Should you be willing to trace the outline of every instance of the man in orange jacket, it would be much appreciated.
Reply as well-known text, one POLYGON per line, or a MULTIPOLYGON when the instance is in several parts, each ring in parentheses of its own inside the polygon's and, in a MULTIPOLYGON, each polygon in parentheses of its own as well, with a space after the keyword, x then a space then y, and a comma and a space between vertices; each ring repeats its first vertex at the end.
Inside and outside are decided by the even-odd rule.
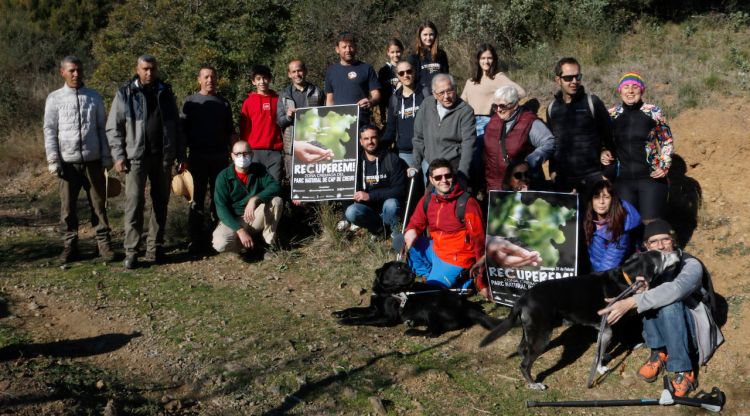
MULTIPOLYGON (((414 272, 425 279, 426 283, 448 288, 455 287, 467 287, 471 281, 461 279, 462 271, 472 267, 483 255, 485 240, 484 226, 479 203, 462 189, 456 180, 455 173, 450 162, 444 159, 436 159, 428 167, 428 178, 434 189, 420 200, 409 222, 404 238, 409 254, 408 263, 414 272), (429 228, 430 238, 422 235, 429 228)), ((478 284, 484 284, 478 280, 478 284)))

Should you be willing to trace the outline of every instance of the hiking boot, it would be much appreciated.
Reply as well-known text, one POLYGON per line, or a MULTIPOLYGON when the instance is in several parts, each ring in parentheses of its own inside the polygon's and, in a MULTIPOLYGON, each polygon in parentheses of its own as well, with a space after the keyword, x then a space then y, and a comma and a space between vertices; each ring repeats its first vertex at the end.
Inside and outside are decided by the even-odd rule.
POLYGON ((336 226, 336 231, 341 232, 347 231, 350 227, 351 224, 346 220, 342 220, 338 222, 336 226))
POLYGON ((125 258, 123 262, 123 267, 130 270, 135 269, 138 265, 137 255, 135 254, 126 254, 125 258))
POLYGON ((114 261, 115 257, 115 253, 111 248, 111 244, 108 242, 99 242, 98 245, 99 256, 106 262, 110 262, 114 261))
POLYGON ((59 256, 59 260, 64 264, 70 263, 79 259, 79 253, 78 248, 76 244, 70 244, 65 246, 63 250, 59 256))
POLYGON ((682 397, 686 396, 689 392, 693 391, 697 386, 697 381, 693 371, 687 371, 685 372, 678 372, 675 376, 671 381, 672 386, 674 390, 673 396, 677 397, 682 397))
POLYGON ((650 383, 655 381, 658 377, 660 373, 665 366, 668 356, 665 352, 657 350, 652 350, 651 355, 646 363, 638 370, 637 375, 645 381, 650 383))
POLYGON ((165 258, 163 250, 160 248, 155 248, 153 249, 148 249, 145 254, 144 259, 145 260, 156 264, 160 264, 164 262, 165 258))

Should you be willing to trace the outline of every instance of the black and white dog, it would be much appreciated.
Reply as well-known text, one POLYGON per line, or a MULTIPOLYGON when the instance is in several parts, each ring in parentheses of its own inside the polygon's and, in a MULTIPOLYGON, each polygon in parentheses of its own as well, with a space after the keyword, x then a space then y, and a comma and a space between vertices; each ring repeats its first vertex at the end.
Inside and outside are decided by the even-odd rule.
MULTIPOLYGON (((518 348, 518 352, 522 359, 520 369, 530 388, 538 390, 547 388, 544 384, 535 382, 531 375, 531 368, 535 360, 544 352, 554 328, 561 325, 564 320, 571 323, 598 327, 602 318, 596 313, 607 305, 603 298, 614 298, 627 288, 636 276, 643 276, 648 283, 666 270, 677 265, 681 259, 677 252, 665 253, 658 251, 649 251, 631 256, 620 268, 566 279, 544 281, 532 287, 517 301, 508 317, 481 341, 480 346, 485 346, 507 333, 512 327, 521 325, 524 333, 518 348)), ((603 356, 612 335, 611 329, 608 325, 602 334, 599 357, 603 356)), ((601 358, 598 365, 601 369, 601 358)))
POLYGON ((338 323, 345 325, 363 325, 387 327, 403 323, 412 328, 406 331, 406 335, 421 335, 435 338, 445 332, 469 327, 477 323, 489 330, 501 322, 485 314, 481 306, 468 300, 454 292, 421 283, 415 282, 415 275, 404 262, 387 262, 376 271, 376 277, 372 286, 372 294, 369 306, 349 308, 331 313, 334 317, 339 318, 338 323), (412 327, 418 326, 427 326, 423 331, 412 327))

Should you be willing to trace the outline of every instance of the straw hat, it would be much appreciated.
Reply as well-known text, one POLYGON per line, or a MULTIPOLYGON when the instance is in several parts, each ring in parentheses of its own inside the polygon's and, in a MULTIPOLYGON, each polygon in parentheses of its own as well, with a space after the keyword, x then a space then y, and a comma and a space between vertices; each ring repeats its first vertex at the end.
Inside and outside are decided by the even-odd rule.
POLYGON ((116 197, 120 195, 122 190, 122 185, 120 181, 115 177, 107 176, 106 190, 107 198, 112 198, 116 197))
POLYGON ((192 202, 194 193, 194 185, 192 176, 188 170, 184 170, 182 173, 178 174, 173 177, 171 186, 173 193, 179 196, 184 196, 188 201, 192 202))

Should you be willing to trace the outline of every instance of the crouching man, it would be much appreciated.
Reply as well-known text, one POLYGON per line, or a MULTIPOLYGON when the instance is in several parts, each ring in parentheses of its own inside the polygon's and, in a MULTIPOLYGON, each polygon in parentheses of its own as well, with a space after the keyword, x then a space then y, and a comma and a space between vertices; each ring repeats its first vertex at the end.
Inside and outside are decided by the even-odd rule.
MULTIPOLYGON (((444 159, 435 159, 428 166, 428 177, 433 190, 426 194, 417 204, 404 236, 406 247, 409 252, 408 263, 412 270, 428 284, 449 288, 467 288, 472 284, 466 272, 482 257, 485 245, 485 234, 481 210, 478 202, 464 191, 456 180, 456 175, 451 163, 444 159), (424 232, 429 229, 429 238, 424 232)), ((478 278, 477 283, 479 291, 487 286, 478 278)))
POLYGON ((377 128, 373 125, 367 124, 360 128, 360 137, 359 141, 363 151, 360 155, 359 161, 360 167, 357 171, 356 191, 353 197, 355 202, 348 207, 345 212, 346 220, 357 227, 365 227, 373 236, 383 235, 385 231, 393 233, 398 230, 399 218, 403 210, 401 201, 406 187, 406 169, 401 160, 396 154, 380 148, 377 128))
POLYGON ((275 242, 277 226, 282 213, 283 203, 279 195, 281 189, 279 184, 260 163, 253 163, 253 152, 246 141, 238 141, 233 146, 231 156, 234 164, 221 171, 216 180, 214 197, 217 212, 220 222, 213 234, 213 247, 218 252, 241 252, 255 249, 256 245, 251 235, 261 234, 265 244, 270 245, 275 242))
MULTIPOLYGON (((683 397, 697 386, 697 379, 693 364, 703 365, 710 359, 714 351, 723 341, 723 337, 712 316, 715 309, 715 296, 709 275, 700 261, 686 253, 681 252, 681 261, 677 269, 661 274, 643 290, 631 297, 623 299, 600 311, 600 315, 608 314, 608 323, 612 325, 631 309, 636 309, 643 319, 643 338, 651 350, 650 358, 638 371, 638 376, 648 382, 656 381, 660 372, 665 368, 674 374, 671 381, 675 396, 683 397)), ((666 221, 658 219, 646 225, 644 235, 646 249, 670 252, 677 250, 673 229, 666 221)))

